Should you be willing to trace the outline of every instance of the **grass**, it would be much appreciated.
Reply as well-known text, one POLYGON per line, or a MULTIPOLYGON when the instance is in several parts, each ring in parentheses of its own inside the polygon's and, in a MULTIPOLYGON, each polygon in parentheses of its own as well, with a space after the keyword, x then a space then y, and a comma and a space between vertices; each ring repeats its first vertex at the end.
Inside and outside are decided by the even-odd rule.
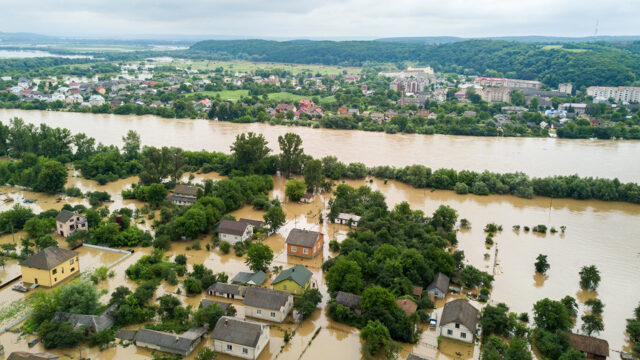
POLYGON ((171 63, 170 65, 181 67, 191 66, 191 69, 202 71, 212 71, 217 68, 221 67, 232 72, 252 72, 258 69, 281 69, 286 70, 295 75, 305 72, 310 72, 315 75, 317 73, 324 75, 336 75, 341 74, 345 71, 350 74, 356 74, 360 73, 361 68, 351 67, 316 65, 261 62, 235 61, 200 61, 178 60, 171 63))
POLYGON ((19 315, 23 315, 23 314, 28 308, 26 301, 22 298, 11 303, 7 306, 1 309, 0 310, 0 323, 2 326, 6 326, 6 322, 16 319, 19 315))
POLYGON ((542 50, 562 50, 570 52, 577 52, 575 53, 585 52, 588 50, 586 49, 567 49, 562 46, 563 45, 546 45, 542 47, 542 50))
MULTIPOLYGON (((208 97, 209 98, 213 98, 219 95, 222 100, 231 101, 238 101, 242 97, 248 97, 248 90, 223 90, 221 91, 203 91, 195 93, 196 94, 208 97)), ((268 98, 275 101, 282 102, 291 102, 289 101, 297 102, 303 99, 309 99, 313 96, 308 96, 292 94, 287 92, 281 92, 279 93, 274 93, 268 94, 268 98)), ((328 103, 335 102, 335 96, 329 96, 320 99, 320 103, 328 103)))

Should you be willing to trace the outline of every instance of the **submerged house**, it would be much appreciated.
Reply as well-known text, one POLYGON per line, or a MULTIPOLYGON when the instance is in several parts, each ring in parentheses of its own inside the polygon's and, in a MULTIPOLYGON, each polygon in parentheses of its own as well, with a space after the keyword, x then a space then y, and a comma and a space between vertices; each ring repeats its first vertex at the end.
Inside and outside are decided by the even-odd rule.
POLYGON ((292 229, 289 234, 286 240, 287 254, 290 255, 306 258, 314 258, 317 254, 322 253, 323 245, 323 234, 318 232, 299 229, 292 229))
POLYGON ((441 336, 444 337, 469 343, 473 343, 477 331, 478 315, 478 310, 474 307, 465 299, 457 299, 445 304, 440 322, 441 332, 441 336))
POLYGON ((78 230, 89 230, 88 226, 88 222, 86 217, 78 213, 67 210, 63 210, 55 217, 56 225, 56 233, 64 237, 67 237, 71 234, 78 230))
POLYGON ((334 219, 334 223, 338 224, 349 225, 355 227, 357 227, 361 217, 353 214, 345 213, 341 213, 334 219))
POLYGON ((428 295, 436 297, 434 298, 444 299, 447 293, 449 288, 450 278, 442 273, 437 273, 433 281, 428 285, 427 289, 428 295))
POLYGON ((212 333, 211 337, 214 341, 214 351, 219 353, 238 357, 246 359, 257 359, 261 352, 268 344, 270 337, 268 325, 246 320, 242 320, 230 317, 222 316, 218 321, 212 333))
POLYGON ((39 286, 52 287, 66 279, 79 273, 79 253, 74 251, 51 246, 29 257, 20 263, 22 275, 22 279, 23 283, 38 284, 39 286))
POLYGON ((232 304, 230 303, 218 301, 206 299, 202 299, 200 303, 199 308, 205 308, 210 305, 213 304, 218 304, 226 314, 227 310, 232 304))
POLYGON ((568 335, 569 337, 570 346, 574 349, 580 352, 585 355, 586 359, 604 360, 609 356, 609 345, 606 340, 584 335, 572 333, 568 335))
POLYGON ((336 303, 346 307, 354 311, 357 315, 361 315, 361 307, 362 297, 358 295, 353 294, 341 291, 338 291, 335 301, 336 303))
POLYGON ((167 195, 166 199, 177 205, 183 206, 184 205, 192 205, 197 201, 198 187, 189 185, 178 184, 175 187, 172 194, 167 195))
POLYGON ((252 273, 248 272, 240 272, 233 277, 230 283, 237 284, 248 286, 259 286, 263 284, 267 279, 267 275, 262 271, 252 273))
POLYGON ((138 346, 144 347, 168 353, 177 354, 183 356, 188 356, 200 343, 205 336, 207 331, 205 327, 195 327, 180 335, 173 333, 164 332, 147 329, 140 329, 136 331, 128 330, 120 330, 116 333, 116 337, 125 340, 134 342, 138 346))
POLYGON ((245 308, 245 316, 282 323, 293 307, 293 295, 286 292, 256 287, 248 287, 246 291, 243 301, 245 308))
POLYGON ((227 242, 232 245, 245 240, 250 239, 253 235, 253 228, 255 227, 248 222, 244 221, 222 220, 218 226, 217 230, 218 234, 219 240, 227 242))
POLYGON ((65 312, 56 312, 51 321, 58 322, 70 322, 73 326, 76 329, 84 327, 86 332, 99 332, 111 328, 115 324, 114 315, 118 305, 114 304, 108 308, 100 315, 93 315, 77 314, 65 312))
POLYGON ((307 289, 311 287, 315 287, 315 283, 312 284, 312 272, 302 265, 297 265, 291 268, 281 271, 279 275, 273 280, 272 285, 273 289, 276 290, 285 291, 296 295, 300 295, 307 289))
POLYGON ((232 284, 220 283, 220 282, 212 285, 207 289, 207 293, 212 296, 224 297, 231 299, 243 299, 245 295, 246 289, 244 286, 241 286, 232 284))

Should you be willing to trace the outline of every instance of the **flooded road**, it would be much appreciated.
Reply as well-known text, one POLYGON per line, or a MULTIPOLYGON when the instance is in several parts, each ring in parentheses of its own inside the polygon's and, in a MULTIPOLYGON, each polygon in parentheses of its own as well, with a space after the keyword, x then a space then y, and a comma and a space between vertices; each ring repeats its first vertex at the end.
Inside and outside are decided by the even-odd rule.
POLYGON ((636 159, 640 151, 640 141, 615 141, 538 138, 506 138, 439 135, 391 134, 357 131, 320 129, 301 127, 274 126, 260 123, 240 124, 204 120, 168 119, 152 116, 116 115, 6 109, 0 109, 0 121, 7 124, 11 117, 20 117, 29 123, 68 128, 74 133, 83 132, 103 143, 121 145, 121 138, 129 130, 136 130, 141 136, 142 144, 157 146, 177 146, 190 150, 203 150, 229 152, 229 147, 237 134, 250 131, 263 134, 273 150, 277 150, 277 137, 287 132, 294 132, 302 136, 305 152, 315 157, 333 155, 345 162, 359 161, 369 166, 381 165, 402 166, 422 163, 432 168, 447 168, 502 172, 522 171, 532 176, 542 176, 578 174, 582 176, 617 178, 624 182, 640 182, 640 162, 636 159))

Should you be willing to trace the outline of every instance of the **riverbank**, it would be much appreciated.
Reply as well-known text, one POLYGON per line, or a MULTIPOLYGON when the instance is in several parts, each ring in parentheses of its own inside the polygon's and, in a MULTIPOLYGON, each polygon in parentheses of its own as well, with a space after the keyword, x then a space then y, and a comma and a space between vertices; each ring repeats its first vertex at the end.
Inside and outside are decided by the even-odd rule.
POLYGON ((163 146, 169 144, 188 150, 201 150, 227 152, 236 135, 250 131, 263 134, 273 149, 277 153, 277 137, 293 131, 301 136, 306 153, 315 157, 335 156, 342 162, 361 162, 369 167, 391 165, 398 167, 419 164, 436 168, 451 168, 481 171, 487 170, 498 173, 521 172, 533 177, 577 174, 582 177, 617 178, 623 182, 640 182, 640 164, 636 158, 640 150, 640 141, 573 140, 545 138, 497 138, 444 135, 390 134, 349 130, 314 129, 303 127, 274 126, 262 123, 240 124, 205 120, 167 119, 155 116, 117 115, 0 109, 0 120, 6 124, 12 117, 20 117, 27 123, 38 125, 43 123, 53 127, 69 128, 73 134, 82 132, 108 145, 122 146, 122 138, 130 129, 140 133, 142 145, 163 146))

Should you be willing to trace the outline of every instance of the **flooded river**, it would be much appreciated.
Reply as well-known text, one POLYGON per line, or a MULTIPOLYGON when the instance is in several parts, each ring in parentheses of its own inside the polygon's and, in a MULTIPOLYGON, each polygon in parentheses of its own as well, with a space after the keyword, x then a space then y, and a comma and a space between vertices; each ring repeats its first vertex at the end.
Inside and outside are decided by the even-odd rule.
POLYGON ((11 117, 21 117, 28 123, 45 123, 51 126, 68 128, 74 133, 83 132, 103 143, 121 145, 121 138, 130 128, 140 133, 143 144, 158 146, 170 145, 192 150, 203 150, 229 152, 229 147, 238 133, 251 131, 263 134, 269 142, 271 149, 277 149, 277 137, 287 132, 297 132, 302 138, 305 152, 316 157, 334 155, 344 162, 362 162, 369 166, 382 165, 404 166, 414 164, 423 164, 434 168, 450 168, 481 171, 485 169, 498 172, 522 171, 533 176, 563 175, 576 173, 582 176, 617 178, 625 182, 640 182, 640 162, 636 159, 640 151, 640 141, 579 140, 544 138, 508 138, 435 135, 409 135, 279 126, 259 123, 251 124, 239 124, 204 120, 168 119, 152 116, 134 116, 0 109, 0 120, 6 124, 11 117))
MULTIPOLYGON (((353 186, 368 185, 384 194, 390 206, 405 201, 429 215, 441 204, 450 205, 473 224, 471 229, 458 232, 459 248, 465 251, 466 262, 496 275, 490 303, 506 302, 513 312, 531 312, 533 303, 542 298, 560 299, 566 295, 576 297, 580 305, 579 316, 583 314, 586 300, 597 295, 604 304, 604 330, 598 336, 608 340, 612 350, 621 350, 627 346, 624 332, 625 322, 640 300, 640 221, 640 205, 623 203, 542 198, 528 200, 510 196, 492 196, 458 195, 453 192, 418 189, 393 181, 372 180, 346 181, 353 186), (578 281, 580 267, 593 264, 599 268, 602 278, 597 294, 580 291, 578 281), (566 234, 542 235, 512 230, 512 225, 533 226, 539 224, 566 228, 566 234), (492 221, 501 224, 505 230, 495 236, 495 244, 489 248, 485 247, 483 227, 492 221), (547 255, 551 267, 545 277, 535 276, 533 263, 539 253, 547 255)), ((0 119, 18 115, 33 123, 45 122, 52 126, 61 126, 84 132, 102 142, 119 144, 121 136, 130 128, 140 131, 144 143, 156 145, 178 145, 187 148, 227 151, 235 134, 244 131, 262 131, 274 148, 278 134, 294 130, 303 136, 305 149, 314 155, 334 154, 344 161, 363 161, 370 165, 385 164, 399 165, 421 162, 437 167, 476 168, 471 161, 458 162, 458 157, 469 151, 469 157, 484 157, 483 164, 491 170, 506 171, 518 166, 523 153, 529 153, 551 175, 561 170, 545 163, 569 162, 570 172, 606 176, 605 168, 611 167, 621 179, 638 181, 640 174, 637 162, 631 161, 631 154, 640 150, 639 142, 562 141, 551 139, 505 139, 437 136, 412 136, 282 127, 257 124, 241 125, 194 120, 168 120, 152 117, 124 117, 65 113, 0 111, 0 119), (429 152, 445 143, 449 148, 446 161, 429 152), (595 161, 609 156, 611 160, 594 167, 595 161), (492 159, 499 154, 507 160, 506 165, 492 159), (488 147, 483 156, 478 144, 488 147), (591 158, 590 163, 582 162, 582 158, 591 158), (505 152, 521 155, 506 156, 505 152), (420 156, 414 150, 421 147, 420 156)), ((316 196, 311 204, 284 203, 288 221, 279 232, 265 240, 275 253, 274 265, 281 265, 285 268, 301 263, 308 267, 327 301, 326 288, 320 264, 333 255, 328 248, 328 240, 346 238, 347 226, 319 223, 319 215, 329 199, 327 194, 316 196), (284 240, 292 227, 318 230, 326 233, 324 255, 313 260, 302 260, 285 255, 284 240)), ((284 343, 281 329, 271 328, 271 343, 259 359, 355 359, 361 356, 361 343, 356 329, 331 321, 323 310, 318 310, 302 326, 288 344, 284 343)), ((203 263, 215 272, 223 271, 232 276, 247 269, 244 258, 205 249, 211 235, 200 238, 202 250, 187 249, 191 243, 174 243, 167 255, 187 254, 188 264, 203 263)), ((403 344, 401 359, 413 351, 439 360, 478 359, 478 348, 444 340, 437 348, 437 333, 426 328, 416 345, 403 344)), ((138 180, 134 177, 101 186, 95 182, 71 176, 68 186, 76 186, 85 191, 108 191, 114 202, 106 205, 112 210, 125 206, 139 209, 144 203, 122 199, 120 191, 138 180)), ((66 198, 59 201, 56 197, 3 187, 4 196, 11 196, 16 202, 2 204, 2 211, 23 199, 38 199, 36 203, 28 204, 36 212, 69 204, 86 203, 86 199, 66 198)), ((100 352, 95 348, 82 348, 83 356, 104 359, 148 359, 151 353, 144 348, 119 346, 100 352)), ((115 277, 98 285, 109 292, 122 285, 134 288, 136 284, 125 278, 124 270, 151 249, 139 247, 134 255, 114 267, 115 277)), ((27 350, 25 341, 13 333, 4 333, 0 340, 7 350, 27 350)), ((237 217, 262 219, 262 212, 245 207, 232 213, 237 217)), ((269 196, 284 199, 284 178, 275 177, 275 188, 269 196)), ((183 292, 179 297, 186 304, 197 306, 205 295, 186 297, 183 292)), ((216 174, 195 174, 194 182, 221 178, 216 174)), ((4 289, 0 293, 0 299, 12 301, 18 295, 4 289)), ((173 293, 177 288, 164 283, 156 294, 173 293)), ((10 262, 5 268, 7 279, 16 273, 16 263, 10 262)), ((25 234, 2 236, 2 242, 13 242, 25 234)), ((53 351, 77 358, 78 349, 53 351)), ((294 324, 283 324, 283 329, 293 330, 294 324)), ((243 315, 242 306, 237 304, 239 317, 243 315)), ((97 259, 101 264, 112 259, 97 259)), ((43 350, 39 343, 33 350, 43 350)))

